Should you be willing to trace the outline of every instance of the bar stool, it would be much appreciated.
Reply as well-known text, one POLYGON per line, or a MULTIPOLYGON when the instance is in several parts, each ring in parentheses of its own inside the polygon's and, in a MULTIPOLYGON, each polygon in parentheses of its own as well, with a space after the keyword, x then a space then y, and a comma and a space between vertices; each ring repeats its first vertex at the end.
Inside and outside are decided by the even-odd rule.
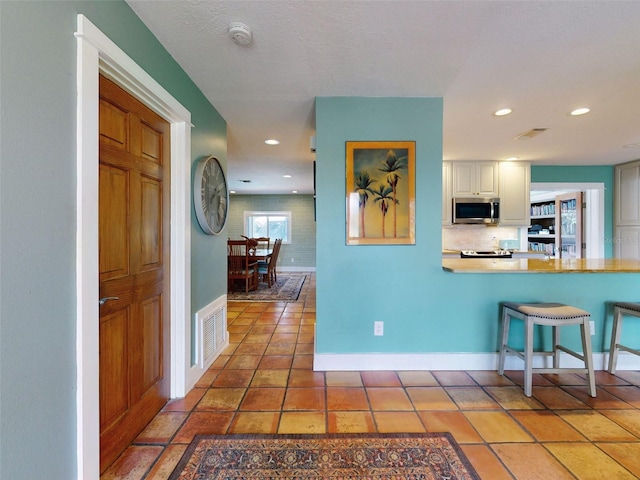
POLYGON ((502 337, 499 355, 499 364, 498 373, 503 376, 506 353, 513 354, 524 360, 524 390, 527 397, 532 395, 532 373, 586 373, 588 377, 590 396, 595 397, 596 392, 589 323, 590 313, 572 306, 556 303, 536 303, 530 304, 510 302, 502 302, 502 337), (580 325, 583 350, 583 355, 560 345, 560 327, 567 325, 580 325), (553 327, 553 351, 533 352, 534 325, 545 325, 553 327), (508 345, 510 323, 512 318, 522 320, 524 324, 524 351, 519 351, 508 345), (559 368, 559 350, 569 354, 583 361, 586 368, 559 368), (553 356, 553 368, 533 368, 533 355, 553 356))
POLYGON ((640 355, 640 350, 634 349, 620 344, 620 339, 622 327, 622 320, 624 315, 640 318, 640 303, 626 302, 613 302, 614 313, 608 369, 609 373, 615 374, 619 350, 627 351, 636 355, 640 355))

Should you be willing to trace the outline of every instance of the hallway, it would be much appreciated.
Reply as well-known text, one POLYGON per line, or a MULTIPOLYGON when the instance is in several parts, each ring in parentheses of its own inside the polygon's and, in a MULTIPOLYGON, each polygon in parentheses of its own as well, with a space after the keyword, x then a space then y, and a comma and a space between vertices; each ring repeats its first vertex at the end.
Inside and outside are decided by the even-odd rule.
POLYGON ((297 303, 228 303, 230 344, 186 398, 170 402, 101 478, 105 479, 156 480, 167 478, 194 435, 234 433, 429 432, 450 431, 481 477, 489 480, 512 479, 640 479, 640 371, 620 371, 615 376, 597 371, 597 399, 588 396, 584 378, 576 374, 556 375, 534 375, 533 398, 525 397, 522 390, 522 371, 508 371, 503 378, 494 371, 406 371, 312 372, 315 314, 315 274, 309 274, 297 303))

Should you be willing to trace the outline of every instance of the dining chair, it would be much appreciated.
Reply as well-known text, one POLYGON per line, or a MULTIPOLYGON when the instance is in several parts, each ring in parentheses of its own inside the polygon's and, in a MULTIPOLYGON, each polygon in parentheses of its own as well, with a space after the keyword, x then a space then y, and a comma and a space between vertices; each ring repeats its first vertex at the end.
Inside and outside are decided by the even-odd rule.
POLYGON ((256 242, 256 249, 261 250, 268 250, 270 245, 270 237, 257 237, 252 239, 256 242))
POLYGON ((275 251, 272 255, 274 263, 273 264, 273 271, 272 269, 273 280, 274 284, 277 280, 277 263, 279 256, 280 248, 281 250, 282 239, 277 239, 278 244, 276 249, 274 244, 274 247, 275 251))
POLYGON ((269 289, 276 282, 277 278, 276 272, 277 262, 279 252, 282 239, 276 239, 274 243, 273 250, 271 254, 266 261, 258 263, 258 272, 262 279, 267 281, 269 289))
POLYGON ((257 243, 255 239, 242 235, 240 236, 245 239, 248 245, 248 247, 251 253, 255 252, 255 251, 257 247, 257 243))
POLYGON ((248 244, 247 240, 234 240, 228 239, 228 255, 245 255, 247 248, 248 244))
POLYGON ((248 240, 228 240, 228 292, 233 291, 235 281, 240 280, 244 282, 245 290, 246 294, 248 291, 257 289, 258 283, 258 269, 257 262, 252 261, 250 251, 248 240))

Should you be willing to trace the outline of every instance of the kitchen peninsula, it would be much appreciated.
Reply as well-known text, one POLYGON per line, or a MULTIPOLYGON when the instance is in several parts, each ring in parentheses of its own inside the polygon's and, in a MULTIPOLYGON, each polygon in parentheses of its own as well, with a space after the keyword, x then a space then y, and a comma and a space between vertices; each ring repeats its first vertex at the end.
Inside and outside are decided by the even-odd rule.
MULTIPOLYGON (((489 331, 484 337, 486 343, 484 352, 497 352, 499 347, 500 304, 506 301, 529 303, 550 302, 571 305, 589 312, 593 323, 592 342, 595 370, 606 370, 613 316, 612 301, 638 301, 638 292, 640 288, 640 260, 612 258, 445 258, 441 259, 440 291, 455 290, 457 298, 472 297, 466 292, 477 292, 476 296, 467 300, 456 302, 448 318, 454 318, 458 324, 467 319, 472 319, 464 325, 466 329, 477 326, 476 335, 482 335, 482 331, 489 331)), ((576 329, 566 332, 565 339, 572 350, 581 351, 580 333, 576 329)), ((640 336, 640 324, 629 322, 624 331, 625 338, 636 342, 640 336)), ((638 357, 631 355, 623 357, 626 369, 638 369, 638 357)), ((540 341, 551 343, 551 332, 543 332, 540 341)), ((512 340, 522 346, 523 334, 520 330, 512 340)), ((489 369, 495 368, 495 356, 484 365, 489 369)), ((522 368, 522 364, 515 362, 513 368, 522 368)))
POLYGON ((580 258, 544 259, 532 258, 492 259, 480 258, 476 259, 444 258, 442 262, 443 271, 454 273, 585 273, 640 273, 640 260, 630 259, 614 259, 610 258, 602 259, 580 258))

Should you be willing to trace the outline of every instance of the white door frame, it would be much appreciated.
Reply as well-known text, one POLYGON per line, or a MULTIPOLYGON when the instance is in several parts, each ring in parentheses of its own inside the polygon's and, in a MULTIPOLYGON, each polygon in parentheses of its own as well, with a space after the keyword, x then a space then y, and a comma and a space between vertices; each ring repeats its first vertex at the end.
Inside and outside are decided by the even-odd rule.
POLYGON ((586 244, 586 258, 604 258, 604 200, 605 186, 603 182, 577 182, 573 183, 569 182, 562 183, 546 182, 532 182, 530 186, 531 191, 537 190, 546 191, 580 191, 585 192, 584 200, 588 207, 585 213, 583 226, 584 236, 583 240, 586 244))
POLYGON ((191 159, 190 112, 186 109, 83 15, 77 15, 77 42, 77 206, 76 273, 77 315, 76 322, 77 408, 77 479, 99 478, 99 329, 98 210, 99 134, 98 115, 99 73, 104 74, 141 101, 171 124, 171 226, 170 299, 171 363, 170 394, 172 398, 185 396, 186 392, 186 381, 191 355, 190 286, 190 197, 191 159))

